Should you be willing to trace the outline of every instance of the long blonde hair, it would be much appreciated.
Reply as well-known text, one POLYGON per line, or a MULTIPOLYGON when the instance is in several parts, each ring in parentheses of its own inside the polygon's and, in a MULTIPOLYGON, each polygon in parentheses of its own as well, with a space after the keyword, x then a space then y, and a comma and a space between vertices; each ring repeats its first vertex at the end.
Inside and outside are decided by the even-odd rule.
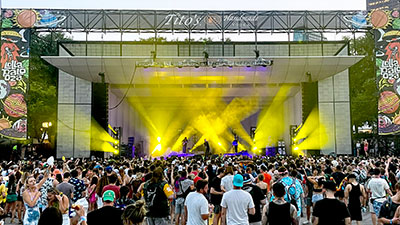
POLYGON ((121 217, 124 223, 126 222, 124 221, 129 221, 133 223, 134 224, 140 224, 142 223, 147 212, 147 211, 145 207, 145 203, 143 200, 139 200, 132 204, 127 206, 123 213, 121 217))

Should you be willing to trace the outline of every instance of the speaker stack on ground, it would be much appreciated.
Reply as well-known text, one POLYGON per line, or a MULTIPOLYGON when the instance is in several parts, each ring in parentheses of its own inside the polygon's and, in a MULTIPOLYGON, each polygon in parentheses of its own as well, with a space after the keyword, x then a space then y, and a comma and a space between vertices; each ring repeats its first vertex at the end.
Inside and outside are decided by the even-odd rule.
MULTIPOLYGON (((301 83, 302 99, 302 121, 304 125, 304 123, 314 108, 318 108, 318 82, 303 82, 305 83, 301 83)), ((321 150, 307 150, 307 154, 315 155, 319 155, 320 151, 321 150)))
MULTIPOLYGON (((106 131, 108 131, 108 108, 109 110, 108 101, 108 94, 109 88, 107 83, 92 83, 92 120, 94 120, 106 131)), ((96 140, 91 139, 91 156, 100 157, 104 157, 104 152, 102 151, 98 151, 101 149, 95 149, 93 144, 96 140)), ((94 137, 93 130, 92 131, 91 137, 94 137)))

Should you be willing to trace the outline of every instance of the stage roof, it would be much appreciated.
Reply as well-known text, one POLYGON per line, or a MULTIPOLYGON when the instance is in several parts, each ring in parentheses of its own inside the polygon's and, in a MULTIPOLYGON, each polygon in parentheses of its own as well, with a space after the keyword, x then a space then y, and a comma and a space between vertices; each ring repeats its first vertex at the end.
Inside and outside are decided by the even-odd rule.
MULTIPOLYGON (((114 85, 127 85, 131 83, 139 87, 146 85, 161 85, 194 86, 198 85, 206 87, 217 84, 226 86, 242 84, 289 84, 305 82, 309 81, 307 73, 311 74, 312 81, 318 81, 334 75, 347 69, 361 60, 365 56, 261 56, 263 59, 273 60, 273 65, 265 67, 220 67, 214 68, 210 67, 158 68, 152 67, 146 68, 140 67, 135 69, 136 62, 142 62, 149 59, 149 57, 107 56, 42 56, 46 61, 63 71, 74 76, 96 83, 101 82, 101 77, 98 75, 100 71, 105 73, 105 82, 114 85)), ((173 62, 185 60, 202 60, 202 57, 160 57, 155 60, 160 63, 165 62, 173 62)), ((219 61, 222 59, 232 61, 248 61, 254 59, 254 57, 218 57, 219 61)), ((210 61, 218 59, 210 58, 210 61)))

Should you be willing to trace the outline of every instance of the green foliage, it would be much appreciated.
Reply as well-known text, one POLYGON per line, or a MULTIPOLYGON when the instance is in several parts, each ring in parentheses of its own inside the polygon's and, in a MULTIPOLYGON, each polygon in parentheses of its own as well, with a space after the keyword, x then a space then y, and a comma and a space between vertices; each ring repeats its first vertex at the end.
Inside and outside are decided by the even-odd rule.
POLYGON ((355 55, 365 55, 365 58, 350 68, 349 72, 350 82, 351 111, 352 121, 352 125, 361 126, 367 121, 370 125, 376 125, 377 119, 377 97, 378 99, 375 69, 374 47, 375 47, 373 34, 367 33, 365 36, 355 39, 350 39, 350 54, 355 55))
POLYGON ((31 37, 30 54, 29 88, 28 97, 28 135, 35 138, 40 138, 42 133, 40 129, 42 122, 47 121, 53 124, 52 128, 49 130, 50 138, 54 140, 52 136, 55 135, 55 131, 57 120, 57 87, 56 89, 57 81, 57 69, 44 60, 39 56, 58 55, 57 41, 63 40, 67 40, 62 33, 55 33, 44 35, 34 33, 31 37))
POLYGON ((154 42, 158 43, 165 42, 168 40, 164 37, 159 37, 159 36, 157 37, 143 38, 139 38, 139 41, 144 42, 149 42, 154 43, 154 42))

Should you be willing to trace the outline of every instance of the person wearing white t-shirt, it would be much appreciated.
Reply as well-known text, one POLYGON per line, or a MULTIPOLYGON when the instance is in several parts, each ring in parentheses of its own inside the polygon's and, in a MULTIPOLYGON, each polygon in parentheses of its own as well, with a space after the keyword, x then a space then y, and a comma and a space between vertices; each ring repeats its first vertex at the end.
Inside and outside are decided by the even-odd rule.
POLYGON ((209 207, 208 202, 204 195, 208 192, 208 182, 205 180, 198 180, 196 183, 196 192, 192 192, 187 195, 184 205, 185 207, 185 214, 184 219, 187 223, 186 224, 183 220, 183 224, 192 225, 208 225, 207 221, 209 217, 209 207))
POLYGON ((247 192, 241 189, 243 186, 243 176, 239 174, 236 174, 233 179, 233 188, 231 191, 227 192, 223 195, 221 203, 222 211, 222 216, 221 225, 249 225, 248 214, 253 215, 255 214, 255 206, 251 195, 247 192))
POLYGON ((377 220, 376 216, 380 214, 379 213, 381 207, 383 203, 386 199, 386 195, 388 194, 392 196, 389 185, 388 184, 385 180, 380 177, 381 173, 379 168, 375 168, 373 171, 373 176, 370 180, 367 185, 367 192, 371 194, 370 198, 369 205, 371 216, 371 218, 373 225, 376 225, 376 220, 377 220))
POLYGON ((233 180, 234 174, 232 166, 227 166, 225 170, 225 175, 221 180, 221 189, 223 192, 227 192, 233 189, 233 180))

